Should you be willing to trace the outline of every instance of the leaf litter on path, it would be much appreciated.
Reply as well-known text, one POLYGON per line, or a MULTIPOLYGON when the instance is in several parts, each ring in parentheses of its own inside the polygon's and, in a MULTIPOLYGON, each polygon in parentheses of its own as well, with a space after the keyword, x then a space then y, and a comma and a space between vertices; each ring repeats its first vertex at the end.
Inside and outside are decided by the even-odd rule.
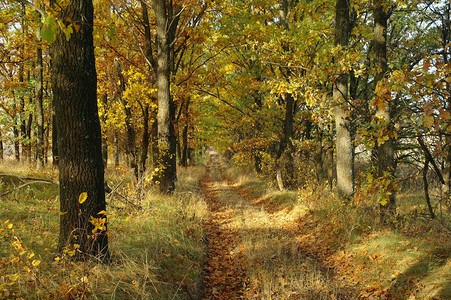
POLYGON ((204 268, 205 274, 203 285, 203 299, 355 299, 352 292, 344 289, 334 276, 333 272, 313 256, 304 252, 299 246, 299 212, 282 210, 278 211, 265 207, 255 199, 244 189, 236 185, 232 179, 223 171, 218 154, 212 153, 210 159, 206 174, 202 181, 202 187, 211 212, 210 217, 205 225, 208 239, 208 252, 204 268))

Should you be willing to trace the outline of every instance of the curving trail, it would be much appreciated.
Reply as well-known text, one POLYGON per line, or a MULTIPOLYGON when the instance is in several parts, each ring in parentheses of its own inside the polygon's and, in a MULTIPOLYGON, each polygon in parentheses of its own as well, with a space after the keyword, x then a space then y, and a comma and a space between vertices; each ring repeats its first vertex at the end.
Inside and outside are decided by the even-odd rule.
POLYGON ((221 172, 217 153, 211 151, 206 173, 202 181, 202 186, 210 212, 209 218, 205 224, 207 233, 208 249, 206 262, 204 266, 205 274, 203 285, 203 299, 238 299, 243 297, 248 281, 245 271, 246 269, 246 261, 243 254, 243 249, 240 234, 237 230, 229 226, 235 213, 236 205, 243 200, 240 195, 231 188, 224 177, 221 172))

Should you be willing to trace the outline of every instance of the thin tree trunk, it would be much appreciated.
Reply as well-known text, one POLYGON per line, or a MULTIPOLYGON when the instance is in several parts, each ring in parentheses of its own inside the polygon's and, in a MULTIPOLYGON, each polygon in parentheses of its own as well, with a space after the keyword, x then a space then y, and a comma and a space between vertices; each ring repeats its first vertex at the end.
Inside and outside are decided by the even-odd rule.
POLYGON ((116 168, 119 167, 120 161, 120 153, 119 140, 118 131, 117 128, 114 132, 114 136, 115 150, 115 166, 116 168))
MULTIPOLYGON (((102 133, 102 154, 104 166, 105 170, 106 169, 108 165, 108 142, 107 133, 106 131, 103 135, 102 133)), ((102 98, 103 105, 104 109, 103 120, 102 119, 103 124, 106 124, 108 117, 107 110, 108 112, 108 95, 105 93, 102 98)))
MULTIPOLYGON (((444 149, 445 163, 443 171, 443 178, 445 182, 442 186, 442 190, 444 199, 446 204, 451 204, 450 200, 451 196, 450 188, 451 186, 451 135, 447 134, 445 138, 445 145, 444 149)), ((450 22, 451 4, 448 2, 443 14, 447 16, 442 18, 442 33, 442 41, 441 41, 443 49, 447 49, 447 47, 451 41, 451 28, 450 22)), ((445 84, 445 88, 448 95, 445 109, 449 112, 451 112, 451 84, 449 80, 444 80, 445 84)), ((444 65, 448 65, 449 61, 449 51, 443 51, 443 59, 444 65)), ((451 126, 451 122, 448 122, 448 130, 451 126)), ((451 212, 451 205, 448 206, 451 212)))
MULTIPOLYGON (((373 44, 375 64, 378 71, 375 78, 376 85, 383 84, 383 80, 387 74, 388 70, 387 57, 387 43, 386 39, 387 33, 387 26, 390 13, 388 13, 383 0, 374 0, 374 39, 373 44)), ((381 223, 384 224, 396 214, 396 196, 393 182, 395 169, 394 158, 394 140, 390 137, 387 141, 378 147, 378 177, 390 177, 391 181, 386 191, 390 193, 386 204, 381 202, 380 209, 380 213, 381 223)), ((377 112, 377 116, 380 121, 382 126, 390 127, 393 107, 394 104, 384 99, 386 103, 378 108, 377 112)), ((375 97, 381 96, 376 94, 375 97)))
MULTIPOLYGON (((59 161, 58 142, 58 132, 55 115, 53 110, 52 117, 52 164, 55 166, 57 166, 59 161)), ((54 111, 54 106, 53 109, 54 111)))
POLYGON ((427 158, 426 157, 423 169, 423 184, 425 197, 426 201, 429 211, 430 214, 433 219, 435 218, 435 214, 432 207, 430 199, 429 190, 429 186, 427 177, 428 171, 429 159, 427 158))
POLYGON ((143 130, 141 147, 140 152, 140 157, 139 168, 140 177, 141 179, 146 170, 146 166, 148 155, 148 150, 150 141, 149 124, 150 112, 150 108, 148 104, 144 106, 143 111, 143 130))
POLYGON ((37 40, 38 45, 37 50, 37 54, 36 58, 37 64, 37 74, 36 79, 37 83, 36 88, 36 114, 37 136, 37 143, 36 156, 37 160, 36 163, 37 169, 41 169, 45 165, 44 158, 44 119, 43 96, 43 61, 41 41, 42 41, 40 35, 37 40))
POLYGON ((3 160, 4 158, 4 146, 3 139, 3 135, 0 131, 0 159, 3 160))
POLYGON ((181 160, 181 166, 182 166, 186 168, 188 165, 188 130, 189 126, 190 125, 186 124, 185 125, 182 132, 182 138, 183 146, 181 160))
MULTIPOLYGON (((333 88, 333 98, 336 105, 334 109, 337 139, 336 140, 336 152, 337 156, 336 161, 337 183, 338 192, 342 197, 349 198, 354 194, 354 150, 351 131, 351 124, 349 116, 348 102, 348 80, 349 74, 343 73, 336 76, 333 88)), ((349 13, 350 9, 348 0, 336 0, 336 7, 335 32, 335 45, 339 45, 345 47, 349 45, 350 23, 350 18, 349 13)))

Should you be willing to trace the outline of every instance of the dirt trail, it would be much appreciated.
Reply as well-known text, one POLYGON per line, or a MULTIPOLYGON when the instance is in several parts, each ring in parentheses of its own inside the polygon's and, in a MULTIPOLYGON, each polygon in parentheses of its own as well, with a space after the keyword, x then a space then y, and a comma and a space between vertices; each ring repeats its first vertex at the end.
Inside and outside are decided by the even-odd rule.
POLYGON ((210 212, 210 216, 205 225, 208 239, 208 249, 206 262, 204 267, 205 273, 203 284, 203 299, 355 299, 350 291, 342 287, 335 279, 333 274, 320 262, 303 252, 299 246, 299 230, 298 223, 300 216, 303 212, 289 212, 285 211, 269 212, 263 208, 261 204, 250 196, 244 189, 238 188, 222 169, 219 156, 216 152, 210 152, 210 157, 205 176, 202 181, 202 186, 210 212))
POLYGON ((216 152, 210 152, 210 159, 205 176, 202 181, 202 186, 211 214, 205 225, 206 227, 208 243, 208 250, 206 263, 204 267, 206 274, 203 284, 203 299, 238 299, 242 297, 248 281, 245 273, 246 267, 246 262, 242 250, 240 233, 229 225, 236 212, 233 204, 242 201, 241 197, 229 186, 221 174, 217 154, 216 152))

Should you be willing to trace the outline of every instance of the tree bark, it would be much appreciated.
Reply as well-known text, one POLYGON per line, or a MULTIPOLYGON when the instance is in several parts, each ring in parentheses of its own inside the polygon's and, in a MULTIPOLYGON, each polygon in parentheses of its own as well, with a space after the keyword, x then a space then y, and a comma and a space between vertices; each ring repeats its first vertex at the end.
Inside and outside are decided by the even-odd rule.
MULTIPOLYGON (((375 79, 376 86, 382 84, 388 70, 387 55, 387 26, 390 13, 388 12, 383 0, 374 0, 374 37, 373 44, 375 64, 377 71, 375 79)), ((377 148, 378 160, 378 177, 389 177, 394 180, 395 165, 394 160, 394 141, 391 137, 377 148)), ((396 197, 394 184, 390 183, 386 191, 390 193, 388 201, 385 205, 380 204, 380 213, 381 223, 385 223, 396 214, 396 197)), ((386 127, 390 130, 392 117, 393 103, 384 99, 385 105, 378 107, 376 115, 381 125, 386 127)), ((380 97, 376 93, 375 97, 380 97)))
POLYGON ((36 116, 37 134, 36 163, 37 169, 41 169, 45 165, 44 158, 44 118, 43 95, 43 63, 42 48, 41 44, 40 44, 42 40, 40 36, 38 36, 37 41, 38 45, 37 50, 36 63, 37 61, 37 74, 36 79, 37 83, 36 90, 36 116))
POLYGON ((148 150, 150 142, 149 122, 150 114, 150 108, 148 104, 146 104, 143 108, 143 130, 141 146, 140 152, 139 169, 140 178, 142 178, 142 175, 143 177, 146 170, 146 166, 148 155, 148 150))
POLYGON ((52 84, 54 97, 55 121, 58 134, 60 198, 60 207, 61 215, 60 220, 59 251, 70 245, 79 245, 81 253, 88 257, 92 257, 106 263, 109 259, 108 240, 105 227, 93 234, 94 225, 89 221, 93 218, 100 218, 106 221, 106 216, 101 212, 106 210, 104 183, 104 172, 101 145, 101 131, 97 105, 97 79, 95 63, 93 40, 93 5, 92 0, 72 0, 63 8, 59 9, 59 20, 70 20, 80 25, 80 30, 75 31, 68 40, 63 32, 59 32, 53 45, 52 58, 52 84), (87 200, 83 203, 79 203, 79 197, 83 192, 87 193, 87 200))
MULTIPOLYGON (((336 76, 333 88, 333 98, 336 105, 334 110, 336 129, 336 160, 337 186, 338 192, 342 197, 349 198, 354 194, 354 150, 351 131, 351 124, 349 116, 348 102, 348 80, 349 74, 345 73, 341 73, 336 76)), ((348 0, 336 0, 336 7, 335 32, 335 45, 339 45, 345 47, 349 45, 350 25, 350 5, 348 0)))
POLYGON ((54 111, 55 109, 54 105, 53 104, 52 121, 52 164, 55 166, 57 166, 59 161, 58 144, 58 132, 55 115, 54 111))
POLYGON ((0 159, 3 160, 4 158, 4 148, 3 139, 3 135, 0 131, 0 159))
MULTIPOLYGON (((102 154, 104 166, 105 170, 106 169, 108 165, 108 142, 107 133, 106 131, 103 135, 102 133, 102 154)), ((102 98, 103 105, 104 109, 104 112, 102 120, 103 124, 105 125, 107 121, 108 117, 107 110, 108 110, 107 105, 108 107, 108 95, 105 93, 102 98)))
MULTIPOLYGON (((170 28, 175 24, 168 17, 167 7, 171 4, 164 0, 153 0, 153 7, 155 14, 157 41, 157 67, 158 111, 157 117, 158 123, 159 170, 160 193, 170 193, 175 189, 176 171, 176 151, 175 147, 176 141, 173 122, 175 114, 170 91, 170 45, 173 41, 169 39, 171 35, 170 28)), ((172 7, 168 7, 171 11, 172 7)))
MULTIPOLYGON (((445 199, 445 203, 450 204, 451 190, 450 192, 451 182, 451 135, 447 134, 445 137, 445 144, 444 151, 445 163, 443 171, 443 177, 445 182, 442 185, 443 198, 445 199)), ((446 7, 443 12, 442 23, 441 41, 443 49, 447 49, 447 45, 451 42, 451 31, 450 24, 451 4, 448 2, 446 7)), ((449 112, 451 112, 451 84, 449 80, 445 80, 445 89, 447 93, 448 97, 446 102, 445 109, 449 112)), ((443 61, 446 66, 450 62, 449 55, 449 51, 443 51, 443 61)), ((448 122, 448 131, 451 125, 451 122, 448 122)), ((451 210, 451 204, 448 208, 451 210)))

